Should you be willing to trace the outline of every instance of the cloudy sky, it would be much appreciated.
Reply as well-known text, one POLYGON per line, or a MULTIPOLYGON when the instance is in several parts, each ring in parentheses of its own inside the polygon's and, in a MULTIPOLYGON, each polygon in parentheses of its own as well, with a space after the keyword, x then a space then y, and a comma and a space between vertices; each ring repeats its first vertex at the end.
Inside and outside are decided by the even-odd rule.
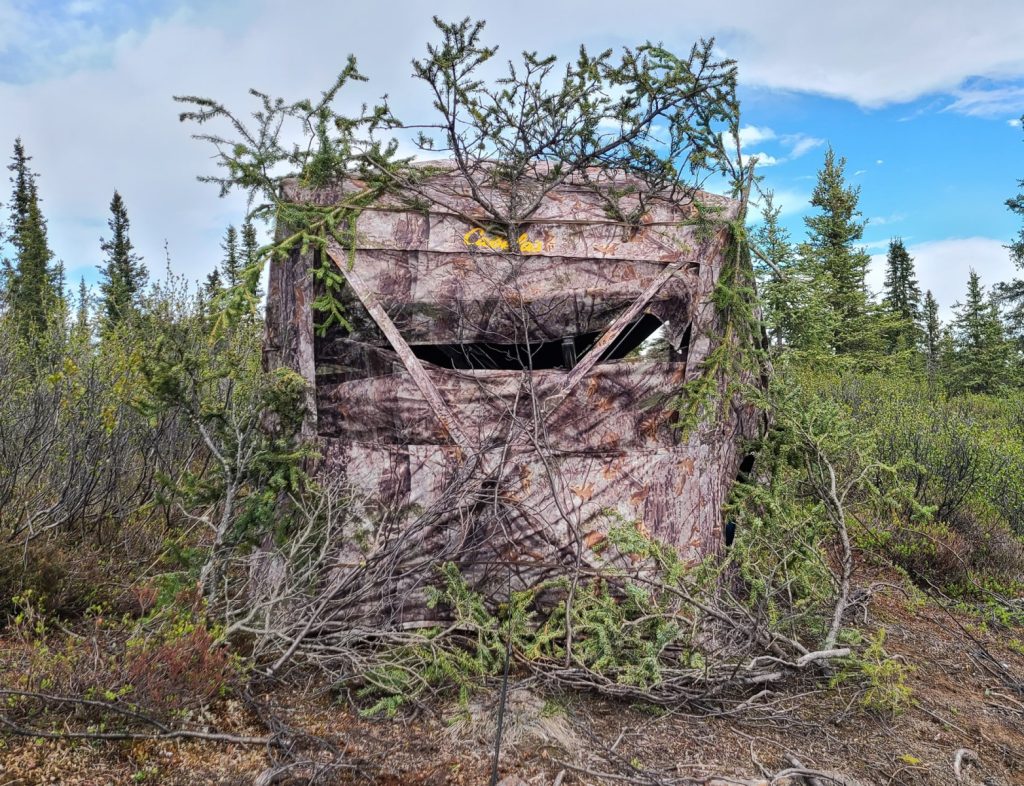
POLYGON ((742 0, 738 2, 558 0, 489 3, 464 0, 333 0, 0 0, 0 147, 21 136, 36 168, 54 249, 67 266, 70 281, 94 279, 110 196, 118 188, 128 204, 135 243, 152 269, 163 269, 165 241, 174 270, 198 279, 216 263, 223 227, 239 220, 245 205, 217 198, 216 188, 196 182, 195 175, 212 172, 211 152, 178 122, 172 94, 206 94, 234 107, 245 107, 250 86, 291 99, 319 94, 353 52, 371 82, 352 93, 353 104, 387 93, 401 118, 426 117, 429 97, 410 76, 410 62, 433 36, 432 13, 452 20, 467 15, 488 19, 488 36, 509 57, 524 49, 571 55, 581 42, 593 48, 656 41, 682 52, 698 37, 715 36, 720 50, 740 63, 746 150, 761 155, 767 182, 776 191, 795 239, 803 237, 803 214, 827 143, 848 159, 847 174, 861 189, 861 207, 869 222, 864 240, 870 253, 883 254, 890 238, 901 235, 918 261, 920 278, 947 310, 962 292, 970 266, 989 284, 1013 275, 1004 245, 1020 226, 1003 204, 1024 177, 1024 45, 1024 7, 1019 0, 869 0, 840 4, 809 0, 742 0))

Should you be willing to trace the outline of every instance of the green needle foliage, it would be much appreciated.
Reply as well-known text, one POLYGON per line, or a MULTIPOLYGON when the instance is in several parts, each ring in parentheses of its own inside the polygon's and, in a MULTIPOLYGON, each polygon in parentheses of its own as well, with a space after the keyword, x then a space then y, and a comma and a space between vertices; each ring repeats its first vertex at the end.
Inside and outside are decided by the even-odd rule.
POLYGON ((913 357, 920 347, 922 338, 922 312, 921 293, 914 268, 914 262, 901 239, 897 238, 891 241, 888 250, 882 307, 892 325, 885 332, 888 354, 904 352, 913 357))
POLYGON ((104 333, 114 330, 124 321, 138 317, 140 304, 148 280, 148 272, 140 257, 134 253, 134 248, 129 236, 129 220, 126 207, 120 194, 115 191, 110 203, 110 217, 107 224, 112 234, 109 239, 101 241, 101 247, 106 257, 105 263, 99 268, 101 276, 100 287, 100 323, 104 333))
POLYGON ((819 212, 804 219, 808 229, 808 240, 799 247, 799 254, 818 287, 826 307, 823 317, 825 348, 839 355, 868 351, 874 348, 877 339, 872 322, 865 280, 870 257, 855 244, 863 238, 864 222, 858 220, 859 187, 848 186, 845 177, 846 158, 838 157, 829 147, 810 202, 819 212))
POLYGON ((978 274, 972 269, 968 281, 966 300, 955 308, 955 316, 951 326, 953 345, 950 386, 955 391, 984 392, 996 392, 1011 381, 1011 346, 1006 340, 996 301, 986 297, 978 274))
POLYGON ((37 340, 46 332, 48 324, 59 314, 62 299, 62 269, 54 263, 47 237, 47 223, 41 212, 35 173, 29 167, 30 160, 20 139, 15 140, 11 164, 7 167, 11 172, 12 194, 9 204, 9 214, 7 237, 14 254, 13 259, 4 261, 4 300, 12 315, 16 328, 24 339, 37 340))
MULTIPOLYGON (((649 42, 615 55, 610 49, 593 56, 582 47, 576 60, 560 65, 554 57, 527 52, 497 80, 484 79, 480 69, 498 50, 481 42, 484 24, 467 19, 450 24, 435 18, 441 41, 428 45, 426 57, 413 61, 414 74, 432 93, 437 119, 405 127, 385 102, 348 116, 337 108, 340 93, 351 82, 365 80, 352 57, 332 86, 317 99, 290 102, 253 90, 260 107, 249 122, 214 99, 183 95, 175 99, 194 107, 180 115, 182 121, 225 125, 229 132, 196 136, 216 148, 221 174, 200 177, 219 186, 222 195, 238 190, 248 195, 249 219, 272 221, 280 230, 274 243, 256 252, 249 245, 244 256, 253 258, 241 275, 241 282, 222 299, 228 316, 239 314, 251 301, 262 263, 269 256, 324 248, 331 240, 343 248, 354 247, 358 213, 386 193, 400 193, 414 209, 425 207, 416 190, 418 182, 438 170, 398 156, 399 140, 412 134, 422 149, 446 154, 468 183, 474 200, 482 207, 488 229, 511 238, 519 237, 518 225, 533 214, 550 191, 570 178, 590 179, 596 170, 613 169, 638 178, 647 188, 599 189, 610 213, 629 226, 648 210, 648 189, 685 198, 710 175, 726 175, 738 193, 748 176, 725 145, 737 136, 739 122, 735 62, 715 57, 712 41, 701 41, 683 58, 649 42), (294 177, 301 189, 339 188, 329 205, 289 200, 281 184, 294 177), (626 194, 640 200, 628 210, 620 206, 626 194), (491 186, 499 186, 503 199, 495 199, 491 186), (301 140, 288 146, 283 140, 295 137, 301 140)), ((316 303, 320 329, 348 324, 338 296, 346 282, 324 253, 322 266, 313 272, 325 293, 316 303)))
POLYGON ((929 373, 933 373, 938 366, 942 326, 939 316, 939 304, 929 289, 925 294, 923 305, 923 327, 924 333, 923 337, 925 357, 929 373))
POLYGON ((771 344, 777 350, 786 347, 805 349, 823 346, 826 340, 822 330, 825 305, 822 292, 815 285, 814 271, 809 268, 805 259, 795 253, 788 231, 778 223, 782 207, 776 206, 773 192, 769 191, 763 195, 761 222, 753 233, 752 240, 757 252, 754 261, 765 328, 771 344))
MULTIPOLYGON (((571 177, 588 177, 592 168, 632 174, 656 192, 675 191, 685 197, 709 175, 728 171, 731 165, 723 137, 733 139, 738 131, 735 62, 715 57, 713 40, 700 41, 683 58, 651 42, 615 54, 611 48, 594 55, 581 46, 576 60, 560 65, 555 57, 524 51, 520 63, 509 61, 505 76, 490 82, 480 75, 481 66, 496 56, 498 49, 481 43, 485 23, 468 19, 450 24, 434 18, 442 40, 427 47, 427 58, 413 61, 414 75, 429 86, 439 120, 417 135, 420 148, 449 155, 472 186, 473 195, 493 222, 514 237, 517 223, 530 218, 548 192, 571 177), (483 185, 512 186, 508 198, 501 204, 484 194, 483 185)), ((608 208, 620 221, 635 222, 647 209, 646 194, 628 215, 617 208, 617 197, 637 190, 610 195, 608 208)))
MULTIPOLYGON (((1018 355, 1024 355, 1024 279, 1017 278, 1007 282, 1003 282, 996 286, 996 292, 1001 302, 1009 308, 1006 317, 1008 330, 1016 342, 1018 355)), ((1019 269, 1024 269, 1024 225, 1010 244, 1009 248, 1012 258, 1019 269)), ((1024 190, 1006 201, 1006 207, 1024 221, 1024 190)), ((1018 186, 1024 189, 1024 178, 1018 181, 1018 186)))
MULTIPOLYGON (((397 123, 386 104, 363 110, 353 118, 340 113, 336 107, 340 92, 352 81, 366 81, 351 57, 335 81, 317 100, 306 99, 290 102, 254 90, 250 92, 261 104, 250 123, 215 100, 193 96, 179 96, 175 99, 195 108, 180 114, 180 120, 203 124, 221 120, 230 130, 230 135, 196 134, 196 138, 215 146, 221 174, 200 176, 201 181, 217 184, 222 196, 237 190, 246 194, 250 205, 246 221, 264 220, 290 230, 268 247, 257 249, 255 230, 242 231, 246 266, 237 273, 238 282, 224 293, 220 303, 222 316, 229 321, 253 310, 256 304, 259 277, 265 260, 272 255, 284 256, 297 246, 304 252, 312 248, 323 249, 330 238, 348 247, 354 239, 354 216, 393 183, 397 172, 408 170, 408 159, 396 157, 398 141, 379 142, 374 136, 377 131, 394 127, 397 123), (340 204, 327 206, 287 201, 283 196, 282 182, 296 176, 301 187, 314 189, 353 181, 359 183, 340 204), (292 133, 298 133, 303 141, 289 145, 282 140, 292 133)), ((327 290, 327 299, 314 304, 325 316, 321 329, 345 319, 333 295, 345 282, 326 265, 317 274, 327 290)))

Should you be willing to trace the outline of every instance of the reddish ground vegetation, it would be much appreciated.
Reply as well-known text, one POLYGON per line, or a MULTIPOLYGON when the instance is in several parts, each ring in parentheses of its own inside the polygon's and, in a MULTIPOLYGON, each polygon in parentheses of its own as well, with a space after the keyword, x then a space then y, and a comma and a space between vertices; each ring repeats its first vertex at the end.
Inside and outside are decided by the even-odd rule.
MULTIPOLYGON (((784 769, 795 760, 812 769, 842 773, 862 784, 1011 786, 1024 783, 1024 650, 1009 631, 987 629, 977 618, 932 602, 911 602, 895 585, 878 588, 866 603, 867 632, 886 629, 885 648, 890 658, 904 666, 911 703, 896 716, 864 709, 864 680, 850 679, 830 688, 826 681, 788 685, 788 694, 773 697, 771 707, 744 717, 697 717, 653 711, 578 695, 545 696, 536 685, 513 681, 506 712, 501 773, 508 783, 561 784, 618 783, 668 783, 715 774, 753 780, 784 769), (961 755, 962 781, 954 776, 954 760, 963 748, 973 753, 961 755)), ((271 707, 276 729, 286 728, 300 760, 322 739, 334 752, 319 756, 344 764, 319 783, 433 784, 481 784, 490 777, 497 689, 472 698, 468 712, 453 706, 424 708, 417 716, 386 720, 363 719, 327 689, 309 685, 304 689, 278 687, 259 694, 260 706, 271 707)), ((103 743, 79 740, 43 740, 7 735, 0 744, 0 785, 5 786, 57 783, 77 786, 130 783, 191 784, 251 784, 283 756, 260 745, 238 745, 192 740, 103 743)), ((266 720, 237 698, 223 698, 206 710, 182 714, 182 726, 244 736, 267 736, 266 720)), ((301 766, 280 774, 276 783, 308 783, 310 768, 301 766)), ((9 665, 12 641, 0 643, 9 665)))

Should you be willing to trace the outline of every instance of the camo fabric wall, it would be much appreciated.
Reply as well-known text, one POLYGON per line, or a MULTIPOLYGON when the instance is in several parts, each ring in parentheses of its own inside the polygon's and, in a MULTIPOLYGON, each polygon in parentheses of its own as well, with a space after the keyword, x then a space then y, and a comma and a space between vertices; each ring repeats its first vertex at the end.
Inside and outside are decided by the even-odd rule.
MULTIPOLYGON (((675 426, 670 400, 698 373, 717 335, 716 312, 708 300, 720 272, 728 234, 725 226, 699 234, 689 202, 654 201, 638 228, 612 220, 599 188, 574 182, 556 188, 510 240, 488 224, 462 177, 443 172, 405 192, 388 195, 358 215, 355 246, 339 260, 342 272, 351 267, 389 315, 471 444, 459 445, 439 422, 403 359, 352 291, 345 292, 345 307, 354 328, 315 335, 310 305, 317 293, 309 271, 320 256, 298 254, 272 264, 268 291, 267 364, 295 367, 312 385, 307 432, 319 439, 324 457, 318 471, 343 476, 370 513, 375 525, 414 539, 418 551, 456 559, 475 583, 505 582, 511 562, 517 584, 538 580, 559 565, 600 563, 607 528, 625 523, 673 545, 692 561, 721 549, 722 505, 738 472, 743 442, 759 433, 758 412, 738 401, 685 436, 675 426), (659 288, 623 335, 571 391, 563 389, 571 367, 582 361, 593 342, 674 262, 681 268, 659 288), (655 362, 627 354, 658 324, 670 348, 655 362)), ((291 184, 292 198, 332 205, 360 184, 310 192, 291 184)), ((728 218, 735 214, 737 203, 703 193, 728 218)), ((414 595, 410 586, 396 586, 397 605, 414 595)), ((509 197, 494 187, 485 195, 496 202, 509 197)), ((603 187, 622 189, 625 181, 605 178, 603 187)))

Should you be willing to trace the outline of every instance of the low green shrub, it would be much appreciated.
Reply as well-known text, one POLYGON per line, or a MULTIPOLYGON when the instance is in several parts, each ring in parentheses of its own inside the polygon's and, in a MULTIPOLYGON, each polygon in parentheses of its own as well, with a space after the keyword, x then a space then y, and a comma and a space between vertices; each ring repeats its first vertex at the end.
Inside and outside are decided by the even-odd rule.
MULTIPOLYGON (((7 647, 3 654, 4 686, 7 690, 104 701, 117 704, 159 720, 179 717, 202 707, 229 691, 244 671, 242 662, 224 647, 214 645, 218 631, 208 625, 195 604, 155 610, 139 619, 109 613, 99 605, 89 609, 77 631, 68 630, 52 617, 30 591, 15 599, 19 609, 8 628, 7 647)), ((8 714, 15 717, 40 711, 39 703, 30 697, 8 696, 8 714)), ((76 716, 84 713, 98 720, 105 716, 101 708, 79 708, 76 716)), ((66 713, 67 706, 44 705, 48 709, 66 713)))
POLYGON ((846 658, 841 669, 831 680, 832 687, 853 683, 860 691, 859 703, 866 710, 891 717, 901 714, 912 704, 912 691, 907 681, 913 669, 887 653, 884 647, 887 633, 885 628, 879 628, 874 635, 868 638, 866 646, 859 652, 846 658))

